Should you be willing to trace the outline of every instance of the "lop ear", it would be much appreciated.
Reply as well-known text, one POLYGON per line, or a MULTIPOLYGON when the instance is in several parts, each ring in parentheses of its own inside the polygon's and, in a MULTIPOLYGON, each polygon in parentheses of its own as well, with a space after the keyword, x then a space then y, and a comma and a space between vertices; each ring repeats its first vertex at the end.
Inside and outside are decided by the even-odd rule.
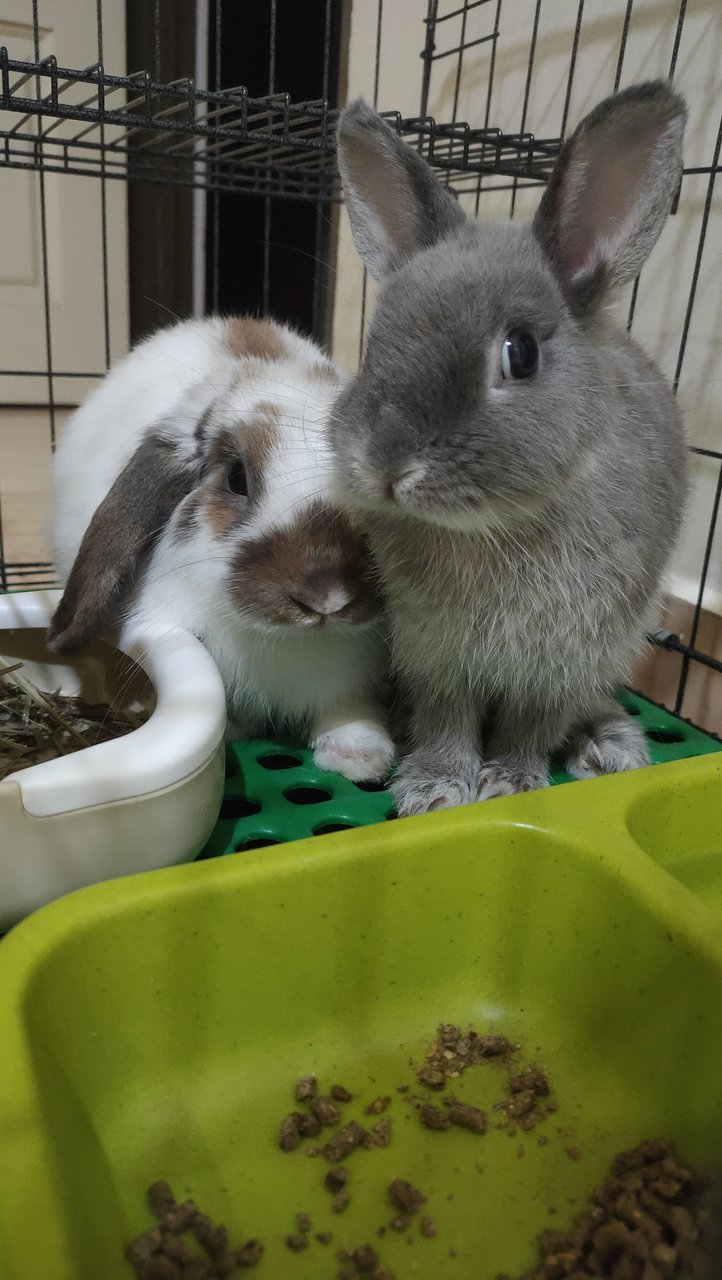
POLYGON ((433 244, 465 221, 465 216, 456 201, 443 190, 426 162, 404 142, 378 115, 359 99, 347 107, 340 115, 337 136, 337 153, 346 204, 356 247, 370 274, 377 279, 382 278, 420 250, 433 244))
POLYGON ((189 461, 179 457, 174 444, 159 435, 150 435, 137 449, 95 512, 83 538, 61 599, 48 630, 48 646, 57 653, 75 653, 116 621, 119 608, 137 576, 142 561, 154 544, 177 504, 193 486, 196 470, 189 461))
POLYGON ((592 309, 608 288, 627 282, 637 274, 649 256, 673 204, 682 174, 682 144, 687 112, 684 101, 662 81, 640 84, 602 102, 583 120, 564 147, 549 182, 534 221, 534 231, 555 268, 573 308, 579 313, 592 309))

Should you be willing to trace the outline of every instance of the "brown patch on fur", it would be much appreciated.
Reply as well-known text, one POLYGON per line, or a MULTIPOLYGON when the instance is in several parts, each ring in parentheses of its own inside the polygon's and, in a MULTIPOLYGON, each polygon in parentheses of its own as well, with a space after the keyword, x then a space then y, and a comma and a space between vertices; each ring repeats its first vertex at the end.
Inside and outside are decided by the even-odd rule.
POLYGON ((342 590, 350 597, 348 603, 332 616, 334 621, 360 623, 373 617, 380 610, 380 602, 375 591, 372 568, 366 544, 342 513, 318 501, 301 514, 293 525, 271 531, 240 548, 232 567, 231 591, 239 607, 251 607, 266 621, 275 625, 325 625, 325 619, 314 613, 314 601, 322 602, 329 591, 342 590))
POLYGON ((186 497, 179 506, 176 522, 177 541, 183 542, 191 538, 196 528, 198 515, 203 504, 203 488, 197 489, 186 497))
POLYGON ((328 383, 335 386, 340 386, 341 380, 338 374, 332 367, 322 364, 314 364, 309 371, 309 380, 324 383, 328 383))
POLYGON ((230 317, 226 323, 225 342, 232 355, 239 358, 258 359, 270 361, 284 358, 289 352, 280 330, 273 322, 266 320, 259 320, 246 316, 230 317))
POLYGON ((246 463, 241 451, 239 434, 227 427, 214 437, 208 451, 206 466, 209 476, 198 492, 199 505, 203 505, 205 516, 215 539, 223 539, 236 527, 244 522, 248 514, 249 502, 228 489, 228 472, 238 461, 246 463))
POLYGON ((198 523, 199 512, 203 511, 214 539, 222 540, 246 521, 250 513, 251 505, 263 494, 266 463, 278 440, 278 424, 282 411, 268 400, 254 406, 254 420, 238 429, 225 428, 214 436, 208 448, 205 466, 206 480, 186 502, 179 516, 177 523, 179 538, 191 538, 198 523), (237 463, 242 463, 246 473, 249 497, 230 491, 228 483, 229 472, 237 463))
POLYGON ((263 418, 275 424, 279 424, 282 418, 282 411, 280 407, 270 401, 263 400, 258 402, 254 407, 254 412, 263 418))
POLYGON ((240 439, 238 434, 230 428, 225 428, 216 434, 209 446, 206 461, 206 467, 209 472, 217 468, 222 467, 226 469, 241 458, 240 439))
POLYGON ((226 491, 221 493, 219 485, 214 487, 205 502, 205 513, 213 535, 218 540, 225 538, 233 529, 243 522, 244 513, 239 510, 238 498, 226 491))
POLYGON ((281 420, 281 410, 269 402, 260 402, 254 408, 254 413, 259 415, 257 420, 248 425, 244 438, 244 455, 247 465, 263 476, 265 466, 274 448, 278 445, 280 437, 278 427, 281 420))

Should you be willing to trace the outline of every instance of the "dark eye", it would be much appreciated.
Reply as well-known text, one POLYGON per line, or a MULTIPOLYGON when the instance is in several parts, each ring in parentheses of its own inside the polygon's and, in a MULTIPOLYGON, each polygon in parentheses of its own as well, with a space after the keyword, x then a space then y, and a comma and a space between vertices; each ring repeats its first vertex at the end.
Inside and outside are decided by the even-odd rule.
POLYGON ((229 490, 233 493, 244 496, 248 496, 248 487, 245 469, 241 461, 235 461, 230 467, 227 474, 227 483, 229 490))
POLYGON ((505 338, 502 345, 501 359, 502 377, 506 379, 523 379, 531 377, 537 371, 539 359, 539 349, 536 339, 528 332, 518 329, 513 329, 505 338))

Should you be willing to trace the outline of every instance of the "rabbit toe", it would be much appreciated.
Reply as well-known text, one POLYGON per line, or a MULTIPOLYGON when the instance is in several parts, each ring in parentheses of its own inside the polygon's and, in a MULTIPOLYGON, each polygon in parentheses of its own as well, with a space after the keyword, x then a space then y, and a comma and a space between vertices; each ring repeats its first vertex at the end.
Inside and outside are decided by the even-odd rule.
POLYGON ((644 767, 650 762, 644 734, 640 726, 621 710, 617 710, 615 717, 594 722, 585 730, 581 730, 568 742, 565 758, 565 769, 573 777, 580 780, 644 767))
POLYGON ((540 761, 530 761, 513 757, 500 757, 491 761, 482 768, 477 778, 476 800, 484 800, 521 793, 549 786, 548 774, 540 761))
POLYGON ((315 766, 321 770, 339 773, 352 782, 381 782, 387 777, 395 758, 395 745, 382 727, 364 723, 351 723, 323 734, 313 743, 315 766))
POLYGON ((472 802, 474 798, 473 780, 462 776, 450 777, 436 772, 430 775, 414 767, 413 757, 408 757, 401 765, 389 788, 394 798, 399 817, 422 814, 440 809, 454 807, 472 802))

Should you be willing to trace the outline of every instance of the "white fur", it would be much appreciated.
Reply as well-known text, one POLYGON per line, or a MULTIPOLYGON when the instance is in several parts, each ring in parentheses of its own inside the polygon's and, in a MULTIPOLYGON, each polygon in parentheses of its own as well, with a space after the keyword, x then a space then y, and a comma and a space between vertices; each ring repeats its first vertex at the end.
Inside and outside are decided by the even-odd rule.
MULTIPOLYGON (((331 465, 326 426, 339 385, 311 375, 313 367, 335 368, 318 347, 282 325, 277 328, 290 354, 279 359, 243 361, 224 342, 227 321, 217 318, 179 323, 144 342, 119 364, 68 422, 55 457, 52 490, 52 538, 57 566, 66 580, 95 510, 150 429, 162 428, 190 458, 198 446, 193 433, 203 413, 213 405, 208 421, 211 432, 244 420, 260 402, 271 402, 281 410, 280 441, 264 469, 265 495, 257 513, 243 526, 243 542, 293 522, 307 505, 328 496, 331 465)), ((381 624, 273 628, 232 606, 225 585, 231 551, 203 524, 188 539, 176 537, 179 507, 161 534, 130 604, 126 627, 186 628, 203 640, 221 671, 226 687, 231 728, 246 735, 288 726, 318 742, 320 767, 334 768, 354 779, 381 779, 387 772, 394 755, 379 706, 386 661, 385 638, 381 624)), ((330 613, 342 603, 336 588, 326 605, 330 613)))

